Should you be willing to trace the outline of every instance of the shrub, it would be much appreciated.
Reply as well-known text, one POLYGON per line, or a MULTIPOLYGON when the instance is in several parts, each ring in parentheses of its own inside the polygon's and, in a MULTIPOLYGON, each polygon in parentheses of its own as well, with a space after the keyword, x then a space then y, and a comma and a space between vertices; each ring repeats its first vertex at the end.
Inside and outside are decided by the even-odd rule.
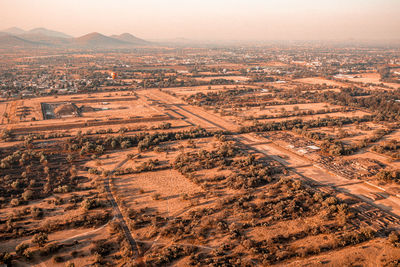
POLYGON ((46 233, 41 232, 39 233, 38 233, 33 236, 32 243, 34 243, 38 245, 39 247, 43 247, 48 241, 48 237, 46 233))
POLYGON ((53 262, 58 263, 65 261, 63 260, 65 259, 61 256, 57 256, 53 257, 53 262))
POLYGON ((12 257, 9 253, 5 252, 0 252, 0 263, 3 263, 7 265, 7 266, 11 266, 12 257))
POLYGON ((154 193, 152 197, 153 199, 154 200, 160 200, 161 198, 161 194, 157 193, 155 193, 155 195, 154 193))
POLYGON ((69 189, 71 188, 67 185, 60 186, 62 185, 59 186, 52 191, 55 193, 65 193, 70 192, 71 189, 69 189))
POLYGON ((35 207, 31 207, 31 208, 30 212, 33 218, 38 219, 42 217, 43 215, 43 210, 40 208, 35 207))
POLYGON ((388 239, 388 240, 393 246, 398 247, 400 243, 399 244, 400 237, 398 233, 395 231, 393 231, 389 234, 388 239))
POLYGON ((33 191, 28 189, 29 190, 27 190, 23 193, 22 194, 22 198, 26 201, 27 201, 31 199, 32 199, 33 195, 33 191))
POLYGON ((26 249, 23 253, 23 255, 27 260, 28 258, 28 260, 33 258, 33 252, 30 250, 26 249))
POLYGON ((11 200, 10 204, 14 207, 18 206, 19 204, 20 206, 20 203, 19 199, 14 198, 14 199, 11 200))
POLYGON ((16 248, 16 254, 21 256, 22 255, 23 255, 25 251, 29 246, 28 244, 24 243, 20 243, 16 248))
POLYGON ((81 206, 83 209, 87 211, 91 209, 95 208, 99 206, 98 202, 94 199, 86 199, 82 201, 81 206))

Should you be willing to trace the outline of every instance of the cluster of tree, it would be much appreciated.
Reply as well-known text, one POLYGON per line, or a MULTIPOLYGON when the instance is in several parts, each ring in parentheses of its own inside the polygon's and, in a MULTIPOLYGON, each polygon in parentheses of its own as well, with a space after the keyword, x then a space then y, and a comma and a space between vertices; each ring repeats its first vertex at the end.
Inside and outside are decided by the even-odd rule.
POLYGON ((132 147, 138 147, 139 151, 147 150, 163 142, 189 139, 205 137, 209 137, 215 134, 207 131, 201 128, 194 128, 189 130, 174 132, 165 132, 151 133, 145 132, 127 136, 119 135, 121 136, 100 136, 96 137, 92 136, 84 136, 78 135, 68 140, 65 144, 65 149, 69 151, 79 151, 81 156, 93 153, 97 153, 100 154, 107 150, 124 149, 132 147))
POLYGON ((252 265, 272 265, 296 257, 304 257, 310 255, 317 255, 323 251, 327 251, 361 243, 374 238, 375 232, 368 228, 359 228, 351 231, 346 231, 344 225, 348 224, 352 217, 352 213, 347 205, 331 195, 317 191, 297 181, 290 179, 282 179, 275 183, 268 185, 268 190, 263 191, 257 198, 250 190, 243 194, 230 196, 220 199, 218 204, 212 208, 193 210, 184 218, 178 217, 163 226, 160 230, 161 235, 178 240, 190 239, 207 241, 211 237, 224 236, 224 244, 212 251, 199 253, 196 249, 187 253, 175 254, 177 257, 170 257, 167 250, 163 249, 153 253, 146 257, 146 262, 157 262, 166 263, 189 255, 189 265, 233 265, 237 264, 245 266, 250 263, 245 260, 246 256, 251 255, 252 265), (330 223, 307 227, 303 230, 288 234, 277 235, 269 240, 255 241, 248 237, 246 233, 254 227, 268 227, 282 221, 286 221, 298 218, 317 216, 317 214, 322 215, 330 223), (336 237, 335 243, 326 243, 316 247, 309 247, 302 250, 290 250, 290 243, 312 236, 317 236, 330 233, 336 237), (251 218, 252 220, 242 223, 229 222, 234 214, 238 215, 242 218, 251 218), (243 247, 240 257, 232 248, 243 247), (223 211, 220 217, 215 216, 223 211))
POLYGON ((297 128, 293 129, 293 133, 294 132, 305 137, 313 140, 318 141, 324 140, 330 138, 326 133, 322 132, 312 131, 307 131, 309 130, 305 127, 301 129, 297 128))
POLYGON ((398 121, 400 118, 400 103, 395 100, 400 100, 400 92, 395 90, 391 91, 363 90, 358 88, 344 88, 339 92, 327 91, 311 93, 309 92, 300 94, 300 97, 315 100, 322 102, 327 102, 332 104, 346 106, 346 107, 361 108, 369 110, 374 116, 374 121, 398 121))
POLYGON ((221 142, 218 148, 212 151, 202 150, 194 152, 190 152, 182 153, 178 155, 173 163, 173 168, 178 170, 183 174, 196 171, 203 169, 210 169, 214 168, 218 166, 230 166, 232 162, 232 158, 236 156, 239 152, 234 143, 230 142, 221 142))
POLYGON ((167 223, 168 219, 156 213, 147 212, 147 209, 133 210, 135 209, 129 208, 127 214, 128 212, 128 217, 130 220, 129 225, 130 225, 132 229, 139 229, 144 227, 150 225, 157 228, 161 228, 163 226, 167 223))
POLYGON ((142 79, 143 80, 137 84, 143 88, 158 88, 181 87, 186 87, 184 86, 191 87, 195 86, 214 85, 229 85, 236 84, 236 81, 232 79, 226 79, 222 78, 212 79, 209 81, 204 81, 192 78, 190 79, 179 79, 175 76, 170 76, 166 77, 153 77, 142 79))
POLYGON ((11 130, 5 129, 1 131, 0 139, 8 142, 11 141, 13 141, 15 136, 12 132, 11 130))
POLYGON ((207 92, 206 94, 201 92, 189 96, 183 99, 190 104, 201 106, 203 105, 210 106, 216 106, 222 103, 225 105, 231 103, 235 103, 239 101, 244 101, 243 96, 256 92, 259 89, 247 88, 235 88, 237 89, 232 89, 214 92, 207 92))
POLYGON ((15 206, 22 204, 29 200, 41 198, 47 196, 53 192, 62 192, 69 191, 77 186, 82 177, 77 176, 77 172, 75 167, 70 165, 65 154, 46 154, 42 152, 36 152, 33 150, 28 150, 22 151, 18 150, 13 153, 3 158, 0 162, 0 189, 1 195, 9 200, 11 199, 10 203, 15 206), (62 163, 62 167, 58 166, 62 163))
POLYGON ((400 178, 400 170, 381 170, 376 176, 378 179, 387 182, 399 182, 400 178))
POLYGON ((4 139, 2 140, 9 141, 14 141, 16 140, 21 141, 30 142, 34 140, 46 140, 59 138, 66 137, 70 137, 71 135, 66 133, 56 132, 44 134, 38 133, 32 133, 25 135, 21 135, 17 136, 17 135, 12 133, 12 129, 11 132, 11 136, 15 138, 10 138, 4 139))
MULTIPOLYGON (((81 132, 81 135, 105 134, 121 133, 120 134, 131 132, 143 131, 148 129, 148 127, 144 126, 137 126, 133 127, 120 127, 119 129, 113 130, 112 128, 106 129, 99 129, 94 132, 91 130, 89 130, 82 134, 81 132)), ((170 129, 172 125, 172 124, 168 122, 164 122, 160 124, 152 126, 149 128, 152 130, 163 129, 161 130, 170 129)))
POLYGON ((400 236, 399 232, 395 231, 392 231, 388 236, 388 241, 395 247, 400 247, 400 236))
POLYGON ((143 162, 134 168, 127 168, 123 169, 119 168, 120 169, 115 170, 114 174, 117 175, 122 175, 138 173, 147 172, 165 169, 170 168, 169 166, 160 166, 160 162, 156 159, 154 160, 150 159, 150 160, 143 162))
POLYGON ((250 126, 243 126, 239 129, 241 133, 257 132, 278 131, 308 128, 317 128, 331 126, 341 126, 347 124, 357 123, 371 121, 373 117, 366 115, 362 117, 347 117, 325 118, 321 118, 312 120, 304 121, 300 119, 289 120, 277 122, 269 122, 263 123, 257 122, 250 126))
POLYGON ((241 157, 236 157, 245 154, 232 142, 228 141, 226 142, 220 142, 217 148, 211 151, 203 150, 196 152, 192 152, 182 153, 178 155, 172 165, 174 169, 178 170, 182 174, 196 183, 201 184, 206 187, 212 185, 208 182, 216 183, 220 185, 223 184, 231 188, 237 189, 244 188, 255 188, 270 182, 273 180, 272 176, 282 172, 282 169, 275 164, 271 163, 266 163, 256 159, 254 155, 249 155, 243 158, 241 157), (233 172, 228 176, 220 175, 208 180, 200 180, 194 177, 195 172, 200 170, 217 168, 222 169, 228 169, 233 172))
POLYGON ((246 115, 245 120, 255 120, 253 119, 259 120, 264 119, 281 118, 296 117, 312 115, 320 114, 324 114, 340 112, 347 112, 352 110, 352 109, 344 107, 340 108, 323 109, 319 110, 309 110, 297 111, 295 110, 291 112, 289 112, 285 110, 280 114, 265 115, 261 115, 257 117, 251 116, 247 116, 246 115))
POLYGON ((378 69, 378 72, 380 76, 380 81, 382 82, 399 83, 399 81, 391 71, 391 68, 387 66, 385 66, 378 69))
POLYGON ((276 165, 273 164, 269 165, 266 164, 262 161, 258 160, 253 156, 249 156, 246 158, 233 161, 232 166, 238 170, 233 173, 227 177, 226 181, 228 186, 234 189, 249 188, 255 188, 264 185, 273 181, 273 177, 274 175, 282 172, 282 169, 276 165))
POLYGON ((187 256, 191 255, 198 250, 196 247, 187 246, 183 247, 182 246, 172 245, 172 246, 164 248, 161 251, 153 253, 150 255, 148 255, 148 260, 147 258, 146 264, 150 266, 164 266, 169 265, 175 261, 176 260, 185 256, 187 256))
POLYGON ((398 141, 394 139, 379 144, 375 145, 371 148, 372 151, 383 154, 389 156, 394 159, 400 159, 400 150, 399 152, 400 146, 400 141, 398 141))
POLYGON ((326 139, 321 145, 322 150, 334 156, 345 155, 349 155, 354 153, 358 151, 363 148, 367 147, 370 144, 375 142, 379 140, 386 135, 392 132, 392 129, 388 129, 384 130, 381 129, 374 132, 372 136, 368 137, 366 137, 356 143, 349 145, 346 146, 342 141, 331 139, 326 139))

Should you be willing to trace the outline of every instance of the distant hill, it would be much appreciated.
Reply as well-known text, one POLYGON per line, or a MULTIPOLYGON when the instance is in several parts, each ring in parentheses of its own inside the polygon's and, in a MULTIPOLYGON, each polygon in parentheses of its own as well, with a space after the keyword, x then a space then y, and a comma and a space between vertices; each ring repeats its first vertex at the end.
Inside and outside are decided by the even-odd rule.
POLYGON ((106 36, 102 34, 95 32, 81 36, 82 37, 74 38, 61 32, 50 30, 43 28, 37 28, 27 31, 19 28, 13 27, 0 32, 0 48, 25 47, 54 47, 63 48, 108 49, 131 48, 137 46, 142 46, 151 45, 152 43, 136 37, 132 34, 126 33, 119 35, 106 36))
POLYGON ((26 31, 22 29, 16 27, 12 27, 7 29, 6 29, 1 32, 3 32, 8 33, 12 35, 15 35, 24 34, 26 31))
POLYGON ((36 42, 45 43, 52 46, 61 46, 70 45, 72 42, 72 38, 65 38, 52 36, 44 35, 45 34, 27 32, 27 33, 19 35, 18 36, 18 37, 29 41, 36 42))
POLYGON ((151 43, 147 41, 139 38, 129 33, 124 33, 120 35, 112 35, 111 38, 114 38, 123 41, 138 45, 146 45, 151 43))
POLYGON ((31 34, 38 34, 51 37, 64 38, 72 38, 72 36, 70 36, 64 33, 56 31, 45 29, 47 28, 37 28, 30 30, 26 33, 31 34))
POLYGON ((128 42, 124 41, 114 38, 106 36, 96 32, 91 33, 74 39, 74 43, 82 47, 97 48, 115 48, 128 47, 132 45, 128 42))
POLYGON ((47 46, 47 44, 45 43, 31 41, 6 33, 1 33, 0 36, 0 47, 3 48, 14 48, 19 47, 30 48, 47 46))
POLYGON ((45 36, 61 38, 72 38, 72 36, 70 36, 64 33, 47 29, 45 28, 35 28, 28 31, 15 27, 11 27, 2 31, 3 32, 11 34, 16 36, 28 34, 31 35, 35 35, 37 34, 45 36))

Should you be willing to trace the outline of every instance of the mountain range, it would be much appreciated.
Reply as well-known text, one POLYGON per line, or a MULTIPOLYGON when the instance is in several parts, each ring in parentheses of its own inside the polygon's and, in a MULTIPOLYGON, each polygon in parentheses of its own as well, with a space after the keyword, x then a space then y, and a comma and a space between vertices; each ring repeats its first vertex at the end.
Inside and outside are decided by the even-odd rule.
POLYGON ((43 28, 37 28, 27 31, 15 27, 14 27, 0 31, 0 48, 16 48, 20 47, 25 48, 55 47, 76 48, 99 49, 106 48, 110 49, 129 48, 141 46, 147 46, 152 45, 152 43, 136 37, 129 33, 124 33, 120 35, 107 36, 96 32, 91 33, 75 38, 64 33, 43 28))

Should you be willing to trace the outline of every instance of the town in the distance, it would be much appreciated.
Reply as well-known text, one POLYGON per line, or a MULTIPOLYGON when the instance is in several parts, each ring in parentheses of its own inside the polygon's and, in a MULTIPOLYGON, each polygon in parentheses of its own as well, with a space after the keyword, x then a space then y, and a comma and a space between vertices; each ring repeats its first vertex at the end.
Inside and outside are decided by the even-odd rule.
POLYGON ((267 42, 256 44, 227 44, 197 43, 184 39, 149 41, 129 33, 110 35, 92 33, 76 38, 61 32, 42 28, 27 30, 13 27, 0 32, 0 266, 327 266, 400 266, 400 46, 395 44, 348 42, 267 42))

